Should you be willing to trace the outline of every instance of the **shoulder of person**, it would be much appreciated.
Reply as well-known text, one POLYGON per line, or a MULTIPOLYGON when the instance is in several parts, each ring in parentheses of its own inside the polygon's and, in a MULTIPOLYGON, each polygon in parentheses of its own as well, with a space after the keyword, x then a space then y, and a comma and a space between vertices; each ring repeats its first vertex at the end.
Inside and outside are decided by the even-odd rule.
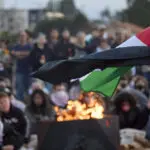
POLYGON ((44 46, 46 49, 49 49, 49 44, 47 43, 45 43, 44 46))
POLYGON ((12 106, 12 113, 16 115, 17 116, 24 116, 24 115, 23 111, 15 106, 12 106))
POLYGON ((24 115, 31 114, 33 113, 32 109, 30 105, 27 105, 24 112, 26 114, 24 115))
POLYGON ((12 102, 13 106, 14 106, 22 110, 22 112, 25 108, 26 107, 24 103, 18 100, 12 100, 12 102))
POLYGON ((36 43, 34 43, 33 46, 33 48, 37 48, 38 44, 36 43))
POLYGON ((35 44, 31 47, 29 48, 33 50, 31 51, 37 51, 38 47, 38 44, 37 43, 33 43, 35 44))

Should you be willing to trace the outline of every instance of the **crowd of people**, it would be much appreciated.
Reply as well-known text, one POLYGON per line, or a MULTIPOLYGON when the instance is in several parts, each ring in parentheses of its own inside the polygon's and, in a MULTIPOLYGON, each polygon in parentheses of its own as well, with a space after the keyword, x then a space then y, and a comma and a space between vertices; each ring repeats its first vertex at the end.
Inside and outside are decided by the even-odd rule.
MULTIPOLYGON (((64 108, 67 104, 68 100, 76 100, 79 98, 81 91, 78 82, 68 84, 64 83, 57 85, 52 85, 40 80, 31 78, 30 74, 38 69, 47 62, 57 60, 79 58, 92 53, 101 52, 116 47, 129 38, 129 36, 123 32, 119 31, 113 34, 108 32, 106 28, 102 27, 93 30, 91 34, 88 34, 82 31, 78 32, 76 36, 72 36, 68 30, 64 30, 61 34, 57 29, 52 29, 47 37, 44 33, 39 33, 38 37, 34 39, 25 31, 20 32, 18 42, 10 47, 7 41, 1 40, 0 43, 0 112, 1 116, 0 129, 0 145, 2 150, 19 150, 23 145, 27 148, 31 140, 31 135, 37 134, 35 127, 36 123, 42 120, 56 120, 54 108, 52 107, 57 106, 64 108)), ((120 128, 133 128, 147 131, 147 138, 150 139, 150 129, 149 114, 150 110, 149 93, 150 69, 149 66, 144 66, 142 67, 137 67, 122 78, 114 96, 107 103, 107 108, 105 113, 115 114, 119 116, 120 124, 120 128)))

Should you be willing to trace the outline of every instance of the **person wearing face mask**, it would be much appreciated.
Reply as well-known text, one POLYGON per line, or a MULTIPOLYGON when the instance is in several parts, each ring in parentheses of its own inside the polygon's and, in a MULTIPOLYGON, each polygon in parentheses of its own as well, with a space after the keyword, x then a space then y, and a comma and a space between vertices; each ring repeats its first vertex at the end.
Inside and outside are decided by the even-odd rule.
POLYGON ((51 94, 50 95, 50 100, 52 104, 63 108, 66 106, 69 100, 69 95, 66 88, 64 84, 58 84, 60 85, 55 85, 53 86, 53 90, 51 94))
POLYGON ((133 95, 126 91, 118 93, 114 99, 114 103, 115 109, 114 107, 113 114, 114 114, 119 116, 120 128, 121 129, 129 128, 138 129, 144 129, 148 121, 149 117, 150 102, 148 102, 147 106, 141 110, 142 109, 138 108, 135 97, 133 95))

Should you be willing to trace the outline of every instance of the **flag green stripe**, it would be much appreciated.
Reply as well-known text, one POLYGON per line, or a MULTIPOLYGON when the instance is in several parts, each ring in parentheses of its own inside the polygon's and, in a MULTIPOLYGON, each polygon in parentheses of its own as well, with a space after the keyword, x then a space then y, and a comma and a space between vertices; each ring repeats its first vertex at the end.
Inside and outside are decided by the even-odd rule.
POLYGON ((81 81, 80 82, 81 88, 86 92, 92 91, 95 92, 99 92, 106 96, 107 96, 111 97, 113 94, 120 80, 121 76, 122 76, 132 68, 133 67, 114 67, 112 68, 106 68, 105 70, 101 71, 95 71, 91 73, 88 77, 81 81))

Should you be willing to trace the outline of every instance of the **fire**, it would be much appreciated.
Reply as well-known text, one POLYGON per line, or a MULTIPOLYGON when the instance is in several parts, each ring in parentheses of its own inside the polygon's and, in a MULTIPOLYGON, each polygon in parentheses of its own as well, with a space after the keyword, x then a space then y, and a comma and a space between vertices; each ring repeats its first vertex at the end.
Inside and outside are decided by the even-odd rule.
POLYGON ((97 119, 100 119, 104 117, 104 107, 102 103, 102 99, 96 94, 92 92, 91 92, 84 95, 83 95, 78 99, 80 100, 72 101, 68 101, 68 103, 66 107, 66 109, 59 108, 58 106, 55 106, 54 109, 56 113, 57 117, 57 121, 60 122, 64 121, 79 120, 97 119))

